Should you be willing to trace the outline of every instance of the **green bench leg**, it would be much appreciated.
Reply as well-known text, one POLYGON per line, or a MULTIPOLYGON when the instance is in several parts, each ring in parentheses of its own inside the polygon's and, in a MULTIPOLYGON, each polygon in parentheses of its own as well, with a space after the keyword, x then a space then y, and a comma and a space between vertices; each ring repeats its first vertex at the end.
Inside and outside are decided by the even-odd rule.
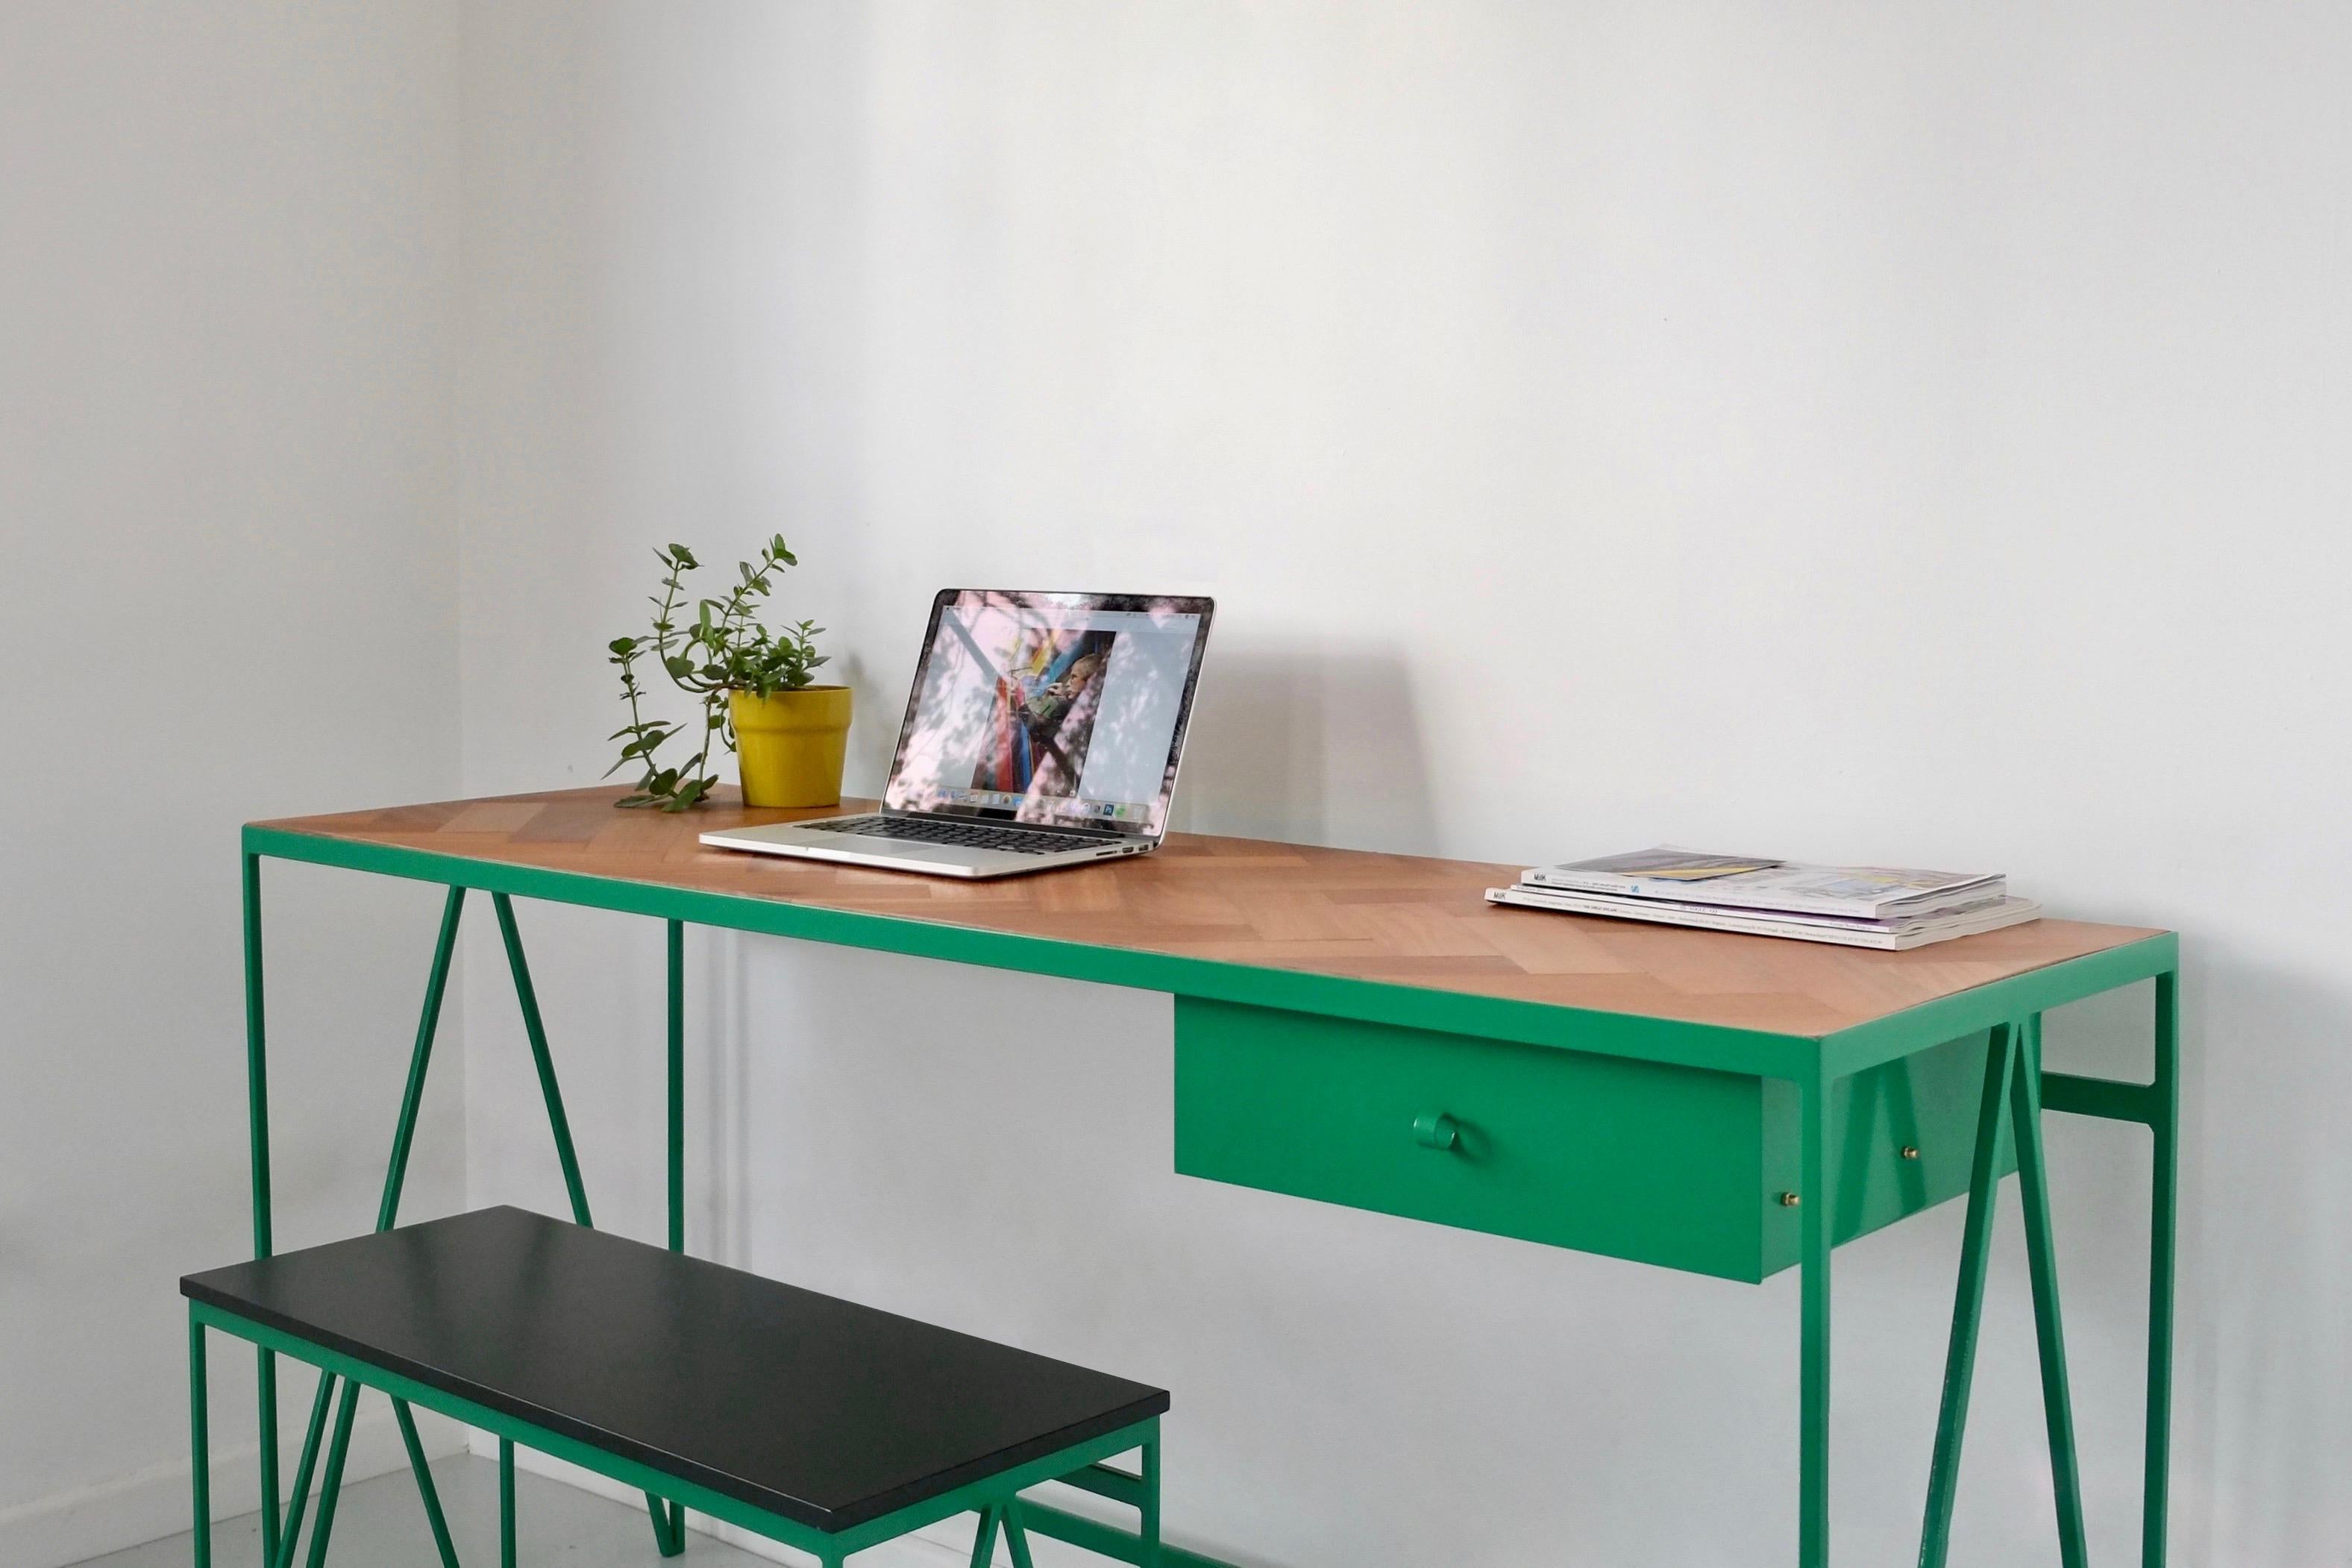
POLYGON ((499 1443, 500 1558, 502 1568, 516 1568, 517 1553, 517 1526, 515 1495, 514 1445, 510 1439, 501 1438, 499 1443))
POLYGON ((1033 1534, 1058 1540, 1102 1556, 1145 1568, 1228 1568, 1218 1560, 1162 1544, 1160 1537, 1160 1439, 1156 1421, 1139 1443, 1140 1468, 1134 1476, 1100 1462, 1055 1479, 1137 1510, 1139 1527, 1132 1532, 1024 1497, 1014 1500, 1014 1516, 1024 1538, 1016 1551, 1026 1550, 1026 1537, 1033 1534))
MULTIPOLYGON (((338 1503, 360 1385, 346 1380, 338 1401, 335 1423, 307 1560, 308 1568, 321 1568, 326 1557, 338 1503)), ((283 1547, 290 1552, 292 1539, 288 1537, 283 1547)))
POLYGON ((1034 1568, 1027 1533, 1022 1522, 1021 1506, 1017 1499, 1009 1499, 1002 1504, 981 1509, 971 1563, 972 1568, 987 1568, 992 1563, 995 1538, 1001 1527, 1015 1568, 1034 1568))
POLYGON ((211 1539, 206 1349, 204 1326, 191 1315, 189 1326, 189 1356, 193 1529, 192 1558, 194 1568, 210 1568, 211 1539))
POLYGON ((1012 1556, 1014 1568, 1034 1568, 1027 1533, 1022 1523, 1021 1506, 1017 1499, 1009 1500, 1004 1507, 1003 1521, 1008 1547, 1012 1556))
POLYGON ((275 1352, 261 1351, 257 1353, 257 1381, 260 1429, 259 1458, 261 1500, 261 1542, 264 1563, 275 1563, 281 1522, 279 1515, 281 1493, 278 1468, 279 1458, 277 1427, 278 1407, 275 1352))
POLYGON ((423 1449, 410 1406, 404 1401, 394 1398, 391 1404, 413 1472, 418 1477, 420 1495, 439 1556, 446 1568, 457 1568, 457 1554, 436 1484, 431 1481, 428 1462, 423 1449))
POLYGON ((1141 1477, 1144 1488, 1143 1500, 1139 1509, 1140 1568, 1157 1568, 1160 1561, 1160 1444, 1155 1426, 1153 1437, 1143 1445, 1141 1455, 1141 1477))
POLYGON ((292 1494, 289 1500, 281 1537, 275 1553, 268 1560, 268 1568, 289 1568, 297 1545, 337 1379, 321 1371, 297 1468, 292 1494))
POLYGON ((663 1557, 677 1556, 684 1550, 684 1511, 682 1507, 647 1493, 648 1510, 657 1552, 663 1557))

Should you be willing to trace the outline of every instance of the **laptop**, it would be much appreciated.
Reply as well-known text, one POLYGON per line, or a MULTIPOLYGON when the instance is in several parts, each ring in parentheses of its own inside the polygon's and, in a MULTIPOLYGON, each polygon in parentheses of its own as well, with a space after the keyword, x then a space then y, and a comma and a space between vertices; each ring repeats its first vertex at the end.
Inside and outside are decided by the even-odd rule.
POLYGON ((1150 852, 1162 841, 1213 607, 1211 598, 947 589, 937 595, 879 812, 702 833, 700 842, 717 847, 967 879, 1006 877, 1150 852))

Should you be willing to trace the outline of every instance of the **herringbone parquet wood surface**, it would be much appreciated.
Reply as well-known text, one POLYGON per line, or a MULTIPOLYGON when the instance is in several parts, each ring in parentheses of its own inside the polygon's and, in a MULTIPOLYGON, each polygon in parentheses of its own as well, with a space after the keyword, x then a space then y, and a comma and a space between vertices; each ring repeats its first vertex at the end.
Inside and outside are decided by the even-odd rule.
POLYGON ((395 807, 259 824, 269 828, 601 877, 1103 945, 1790 1035, 1819 1036, 2014 974, 2156 935, 2149 930, 2046 920, 1897 954, 1487 906, 1483 890, 1515 879, 1519 868, 1196 835, 1172 835, 1156 855, 1022 878, 976 883, 709 849, 696 837, 711 828, 838 814, 867 802, 816 812, 751 811, 728 802, 680 816, 613 807, 620 790, 592 789, 395 807))

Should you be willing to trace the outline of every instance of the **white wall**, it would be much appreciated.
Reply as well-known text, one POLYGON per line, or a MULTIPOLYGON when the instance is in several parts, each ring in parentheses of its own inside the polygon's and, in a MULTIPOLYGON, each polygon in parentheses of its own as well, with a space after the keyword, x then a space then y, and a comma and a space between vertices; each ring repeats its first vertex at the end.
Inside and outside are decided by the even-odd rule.
MULTIPOLYGON (((2190 955, 2176 1560, 2283 1568, 2347 1560, 2347 1184, 2344 742, 2345 428, 2352 22, 2323 7, 1601 5, 637 6, 485 4, 467 40, 469 318, 465 371, 466 785, 479 792, 593 779, 615 720, 597 648, 630 623, 658 540, 728 559, 780 528, 805 554, 781 607, 819 616, 861 703, 852 783, 877 784, 929 592, 966 582, 1211 590, 1222 610, 1183 803, 1193 826, 1517 861, 1672 837, 1819 856, 2003 867, 2061 913, 2178 926, 2190 955)), ((796 1279, 1171 1385, 1171 1531, 1249 1563, 1752 1564, 1792 1551, 1795 1281, 1748 1289, 1176 1179, 1169 1173, 1169 1011, 1161 999, 896 958, 695 936, 695 1245, 796 1279)), ((1947 1209, 1839 1255, 1839 1561, 1893 1562, 1914 1551, 1960 1215, 1947 1209)), ((2053 1152, 2094 1550, 2136 1553, 2145 1140, 2130 1129, 2063 1121, 2053 1152)), ((527 910, 603 1217, 658 1236, 659 934, 641 921, 527 910)), ((2014 1208, 2004 1214, 1957 1542, 1965 1563, 2054 1557, 2014 1208)), ((472 1198, 562 1202, 503 983, 480 964, 468 1000, 472 1198)), ((2053 1063, 2127 1075, 2144 1063, 2145 994, 2053 1019, 2053 1063)))
MULTIPOLYGON (((1222 610, 1182 807, 1193 826, 1517 861, 1662 839, 2006 869, 2064 914, 2179 926, 2188 943, 2188 1142, 2175 1561, 2304 1568, 2352 1555, 2345 1142, 2345 736, 2343 425, 2352 23, 2323 9, 1503 5, 571 7, 484 5, 466 53, 471 310, 466 371, 466 786, 485 791, 589 781, 615 720, 596 648, 630 622, 657 540, 729 559, 781 528, 807 559, 780 608, 819 616, 861 703, 851 783, 877 784, 929 593, 948 582, 1210 590, 1222 610)), ((1793 1549, 1794 1278, 1752 1291, 1169 1176, 1169 1015, 1158 998, 780 942, 694 937, 694 1242, 735 1262, 1170 1384, 1172 1535, 1255 1563, 1760 1563, 1793 1549)), ((1838 1561, 1898 1561, 1914 1550, 1960 1219, 1956 1205, 1839 1253, 1838 1561)), ((2147 1156, 2132 1129, 2064 1121, 2053 1152, 2095 1552, 2136 1555, 2147 1156)), ((602 1218, 658 1235, 658 932, 645 923, 527 911, 602 1218)), ((2054 1554, 2016 1213, 2005 1211, 1954 1556, 1988 1564, 2054 1554)), ((561 1203, 504 983, 478 963, 469 1000, 472 1198, 561 1203)), ((2053 1018, 2053 1063, 2126 1075, 2145 1063, 2145 994, 2053 1018)))
MULTIPOLYGON (((247 816, 592 779, 614 721, 598 649, 633 615, 655 541, 685 537, 719 558, 781 527, 808 557, 786 603, 820 617, 863 704, 852 782, 874 784, 928 593, 955 580, 1208 589, 1223 608, 1182 807, 1192 825, 1517 860, 1666 837, 2007 868, 2063 912, 2178 925, 2191 954, 2179 1560, 2296 1568, 2346 1558, 2347 1343, 2343 1035, 2345 662, 2332 644, 2347 487, 2326 444, 2345 426, 2350 22, 2318 8, 1346 5, 660 6, 480 2, 467 6, 14 5, 0 13, 0 495, 16 648, 0 1195, 0 1560, 55 1563, 180 1506, 181 1347, 172 1276, 245 1250, 233 824, 247 816)), ((1171 1177, 1166 1004, 1148 995, 701 933, 695 936, 695 1243, 730 1259, 1171 1385, 1170 1529, 1248 1563, 1783 1562, 1793 1528, 1794 1281, 1748 1290, 1171 1177)), ((289 871, 271 879, 281 1242, 365 1223, 431 929, 430 892, 289 871)), ((1895 1560, 1916 1530, 1958 1215, 1942 1211, 1840 1254, 1840 1561, 1895 1560)), ((640 921, 524 908, 601 1221, 659 1234, 659 933, 640 921)), ((2142 1147, 2129 1129, 2065 1125, 2054 1154, 2095 1551, 2134 1550, 2142 1147)), ((464 994, 470 1125, 460 1186, 454 1074, 430 1104, 408 1211, 562 1196, 495 951, 478 946, 464 994)), ((1958 1537, 1962 1562, 2048 1560, 2047 1500, 2013 1213, 2006 1215, 1958 1537)), ((2059 1063, 2130 1071, 2137 999, 2053 1021, 2059 1063)), ((221 1354, 219 1434, 249 1436, 242 1364, 221 1354)))
MULTIPOLYGON (((592 649, 625 624, 652 541, 684 536, 717 555, 781 526, 809 557, 788 604, 825 619, 863 702, 856 782, 875 782, 929 590, 961 580, 1206 588, 1223 608, 1186 800, 1196 825, 1511 859, 1672 837, 2007 868, 2065 912, 2179 925, 2192 952, 2190 1208, 2176 1526, 2182 1561, 2306 1564, 2343 1554, 2343 1241, 2338 1140, 2342 831, 2328 808, 2346 682, 2327 637, 2345 487, 2315 448, 2345 405, 2346 307, 2326 267, 2345 239, 2345 28, 2204 13, 1837 15, 1674 9, 700 9, 691 17, 498 5, 469 42, 468 224, 478 276, 467 362, 467 775, 473 790, 592 777, 609 711, 592 649)), ((1777 1561, 1790 1520, 1793 1289, 1743 1290, 1178 1181, 1167 1174, 1166 1007, 1153 999, 863 955, 698 938, 698 1243, 740 1261, 1171 1384, 1171 1528, 1252 1561, 1777 1561)), ((1887 1560, 1915 1531, 1958 1215, 1945 1212, 1841 1254, 1839 1518, 1845 1561, 1887 1560)), ((541 960, 607 1219, 657 1235, 657 939, 618 921, 549 912, 541 960)), ((2095 1542, 2132 1549, 2143 1149, 2127 1130, 2066 1125, 2056 1153, 2095 1542)), ((1967 1561, 2046 1556, 2049 1531, 2012 1215, 2001 1257, 1958 1539, 1967 1561)), ((473 1194, 559 1202, 505 997, 472 993, 473 1194)), ((2116 1006, 2053 1023, 2057 1060, 2128 1071, 2139 1013, 2116 1006)))
MULTIPOLYGON (((448 794, 457 783, 454 381, 457 268, 456 6, 12 3, 0 7, 0 585, 10 640, 0 675, 10 806, 0 821, 0 1563, 38 1568, 186 1528, 186 1347, 178 1275, 250 1256, 236 828, 247 818, 448 794)), ((364 1228, 372 1218, 436 914, 431 891, 273 867, 267 875, 278 1244, 292 1247, 364 1228)), ((254 1509, 252 1358, 215 1342, 215 1503, 227 1514, 254 1509)), ((408 1213, 450 1209, 462 1202, 461 1074, 456 1036, 414 1157, 408 1213)), ((372 1419, 353 1460, 367 1474, 398 1452, 372 1419)), ((302 1415, 309 1382, 289 1376, 289 1419, 302 1415)))

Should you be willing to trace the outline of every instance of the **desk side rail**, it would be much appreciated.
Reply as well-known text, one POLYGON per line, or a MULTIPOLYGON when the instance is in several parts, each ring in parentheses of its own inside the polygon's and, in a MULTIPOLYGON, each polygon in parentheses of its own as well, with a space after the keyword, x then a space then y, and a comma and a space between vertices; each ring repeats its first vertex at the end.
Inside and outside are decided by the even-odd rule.
POLYGON ((1832 1079, 1859 1072, 1936 1044, 1995 1028, 2016 1018, 2037 1015, 2090 996, 2178 972, 2179 942, 2176 933, 2164 932, 2117 947, 2063 961, 1946 996, 1821 1037, 1823 1069, 1832 1079))

